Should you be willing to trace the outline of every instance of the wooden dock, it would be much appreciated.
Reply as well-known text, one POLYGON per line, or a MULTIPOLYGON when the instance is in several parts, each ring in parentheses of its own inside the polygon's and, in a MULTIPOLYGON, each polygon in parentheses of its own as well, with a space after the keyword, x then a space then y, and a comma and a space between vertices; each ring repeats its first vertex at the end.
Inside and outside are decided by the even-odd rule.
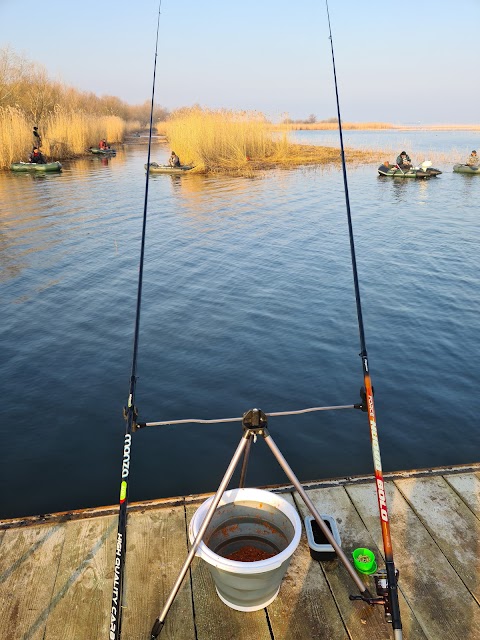
MULTIPOLYGON (((405 640, 480 640, 480 464, 385 475, 396 566, 400 569, 400 603, 405 640)), ((108 640, 118 508, 114 507, 0 522, 0 640, 108 640)), ((196 558, 168 615, 160 640, 386 640, 394 637, 390 626, 384 620, 383 607, 349 601, 349 595, 358 593, 350 576, 337 560, 321 563, 312 560, 304 533, 276 599, 267 609, 245 614, 228 608, 217 596, 207 567, 196 558)), ((149 640, 152 624, 161 611, 188 552, 187 529, 191 516, 206 495, 133 504, 129 509, 122 640, 149 640)), ((373 478, 355 477, 304 485, 319 512, 332 515, 337 521, 343 548, 348 556, 357 546, 373 549, 381 568, 383 551, 373 478)), ((305 507, 292 487, 275 487, 306 516, 305 507)), ((364 578, 375 594, 373 577, 364 578)))

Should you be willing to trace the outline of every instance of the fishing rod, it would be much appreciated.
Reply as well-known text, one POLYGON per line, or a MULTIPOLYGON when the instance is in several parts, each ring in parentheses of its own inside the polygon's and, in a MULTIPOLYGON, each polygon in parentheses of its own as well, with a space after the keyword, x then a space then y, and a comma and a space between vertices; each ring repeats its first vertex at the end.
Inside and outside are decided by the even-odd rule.
MULTIPOLYGON (((386 568, 386 574, 379 571, 375 579, 377 590, 377 594, 382 597, 386 620, 392 623, 395 640, 402 640, 403 636, 397 586, 398 572, 395 568, 393 556, 393 550, 382 468, 376 421, 373 390, 368 362, 362 311, 353 232, 343 138, 333 43, 328 1, 325 0, 328 22, 335 90, 341 152, 341 157, 348 224, 353 275, 360 342, 364 382, 364 389, 362 389, 363 410, 368 413, 369 424, 375 475, 375 483, 380 517, 386 568)), ((350 596, 351 599, 360 599, 374 604, 362 596, 350 596)))
POLYGON ((159 31, 161 8, 161 0, 159 0, 154 61, 149 130, 147 165, 144 201, 142 230, 138 280, 135 323, 131 372, 127 405, 124 409, 124 415, 126 422, 126 429, 124 440, 120 490, 118 528, 117 532, 112 599, 109 632, 109 640, 120 640, 121 628, 124 579, 124 570, 126 554, 126 535, 129 473, 130 467, 132 433, 136 431, 137 427, 136 421, 138 412, 135 406, 135 397, 138 348, 143 277, 149 181, 155 88, 159 31))

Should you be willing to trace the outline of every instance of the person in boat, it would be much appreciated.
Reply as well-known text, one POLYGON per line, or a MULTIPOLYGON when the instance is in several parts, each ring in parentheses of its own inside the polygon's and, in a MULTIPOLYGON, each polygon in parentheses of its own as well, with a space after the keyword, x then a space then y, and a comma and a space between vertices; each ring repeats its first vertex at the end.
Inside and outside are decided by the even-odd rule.
POLYGON ((106 139, 102 139, 99 143, 99 149, 104 150, 108 149, 109 148, 107 144, 106 139))
POLYGON ((34 147, 32 151, 29 156, 29 161, 30 163, 41 164, 46 164, 46 160, 42 153, 41 153, 37 147, 34 147))
POLYGON ((468 166, 475 167, 479 166, 479 158, 478 158, 476 150, 473 150, 470 155, 465 164, 468 166))
POLYGON ((169 160, 169 166, 172 167, 180 167, 181 165, 179 157, 176 155, 174 151, 172 151, 169 160))
POLYGON ((411 160, 407 153, 404 151, 402 151, 396 160, 396 163, 399 168, 403 170, 407 170, 411 168, 412 167, 411 160))
POLYGON ((39 133, 38 132, 38 127, 34 125, 33 130, 33 140, 34 146, 38 149, 42 146, 41 141, 41 137, 39 133))

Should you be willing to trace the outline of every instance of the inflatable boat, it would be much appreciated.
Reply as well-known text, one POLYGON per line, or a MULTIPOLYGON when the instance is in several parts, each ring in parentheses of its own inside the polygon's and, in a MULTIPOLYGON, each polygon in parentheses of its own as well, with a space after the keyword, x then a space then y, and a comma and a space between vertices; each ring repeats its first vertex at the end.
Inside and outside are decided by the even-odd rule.
POLYGON ((398 165, 394 165, 383 163, 378 169, 378 173, 383 176, 403 178, 426 178, 435 177, 443 172, 430 166, 431 162, 427 160, 417 167, 412 167, 406 170, 402 170, 398 165))
POLYGON ((474 167, 470 165, 462 164, 455 164, 453 167, 453 171, 458 173, 462 173, 466 174, 475 175, 475 174, 480 175, 480 166, 474 167))
MULTIPOLYGON (((150 173, 157 174, 161 174, 180 175, 192 169, 194 165, 182 165, 173 167, 168 165, 160 165, 153 161, 150 165, 150 173)), ((147 170, 147 164, 144 165, 145 170, 147 170)))

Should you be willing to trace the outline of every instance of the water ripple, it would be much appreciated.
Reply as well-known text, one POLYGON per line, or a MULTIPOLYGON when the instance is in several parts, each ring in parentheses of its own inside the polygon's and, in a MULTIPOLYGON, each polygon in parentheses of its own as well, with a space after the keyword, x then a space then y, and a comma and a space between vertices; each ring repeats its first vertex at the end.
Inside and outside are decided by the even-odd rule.
MULTIPOLYGON (((137 404, 144 419, 235 416, 256 405, 268 411, 357 402, 362 380, 342 177, 338 170, 276 171, 254 179, 157 176, 151 180, 138 366, 137 404)), ((6 418, 1 429, 7 453, 0 480, 13 488, 3 494, 3 517, 116 502, 123 427, 122 412, 130 375, 143 202, 145 149, 126 149, 104 164, 95 157, 68 164, 60 176, 0 175, 2 325, 0 330, 6 418), (89 474, 81 472, 88 460, 89 474)), ((375 166, 349 168, 350 194, 367 343, 374 384, 384 466, 388 469, 471 462, 480 440, 476 425, 480 404, 475 387, 480 369, 476 358, 480 293, 478 273, 480 180, 448 171, 429 183, 377 179, 375 166)), ((152 429, 136 434, 132 462, 132 499, 215 490, 241 434, 237 425, 152 429)), ((301 480, 371 471, 368 426, 362 412, 334 412, 272 421, 273 435, 301 480)), ((270 454, 257 446, 248 481, 265 485, 285 480, 270 454)))

